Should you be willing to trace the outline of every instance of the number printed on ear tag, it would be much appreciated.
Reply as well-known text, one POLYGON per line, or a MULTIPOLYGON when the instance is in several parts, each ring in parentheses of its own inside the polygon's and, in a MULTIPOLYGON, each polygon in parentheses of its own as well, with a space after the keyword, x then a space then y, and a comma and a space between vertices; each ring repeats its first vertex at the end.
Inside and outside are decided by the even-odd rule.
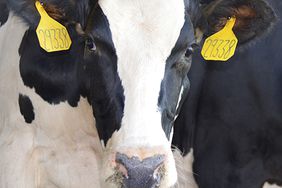
POLYGON ((53 52, 67 50, 70 48, 72 42, 68 32, 65 26, 64 26, 49 16, 39 1, 35 1, 35 5, 41 17, 39 24, 36 30, 37 35, 41 48, 48 52, 53 52))
POLYGON ((237 19, 233 17, 226 21, 227 22, 224 28, 218 32, 211 36, 206 39, 203 46, 201 53, 203 57, 205 60, 226 61, 231 58, 234 54, 238 43, 238 39, 237 38, 232 30, 235 24, 236 20, 237 19))

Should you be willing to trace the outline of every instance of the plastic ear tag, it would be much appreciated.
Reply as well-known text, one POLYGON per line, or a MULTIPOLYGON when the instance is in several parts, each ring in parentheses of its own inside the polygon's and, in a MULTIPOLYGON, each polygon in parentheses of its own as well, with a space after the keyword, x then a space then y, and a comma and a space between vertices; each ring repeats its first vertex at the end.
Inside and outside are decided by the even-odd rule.
POLYGON ((227 22, 224 28, 218 32, 211 36, 206 39, 201 52, 202 55, 205 60, 228 61, 226 60, 230 59, 234 54, 238 43, 238 40, 233 31, 234 30, 232 30, 235 24, 236 20, 237 19, 233 17, 226 21, 227 22))
POLYGON ((41 17, 39 24, 36 30, 37 35, 41 48, 48 52, 52 52, 59 51, 68 50, 70 47, 72 42, 68 32, 65 26, 64 26, 49 16, 39 1, 35 1, 35 5, 41 17))

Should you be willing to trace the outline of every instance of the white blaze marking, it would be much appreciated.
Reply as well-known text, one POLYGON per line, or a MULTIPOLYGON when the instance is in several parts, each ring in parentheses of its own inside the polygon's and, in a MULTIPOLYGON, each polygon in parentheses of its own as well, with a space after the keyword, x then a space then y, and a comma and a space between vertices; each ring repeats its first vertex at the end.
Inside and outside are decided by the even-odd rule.
POLYGON ((170 146, 172 144, 174 131, 174 127, 172 127, 169 139, 170 141, 170 146))
POLYGON ((122 127, 120 131, 125 131, 130 134, 123 134, 123 140, 130 140, 130 142, 122 142, 128 145, 136 146, 136 144, 140 144, 152 146, 155 145, 163 145, 165 136, 161 126, 161 113, 158 108, 158 99, 160 90, 161 82, 164 76, 165 67, 165 63, 171 52, 179 36, 184 23, 184 5, 183 0, 176 0, 172 1, 164 0, 137 1, 127 0, 120 1, 112 0, 101 0, 99 3, 108 19, 118 59, 118 73, 124 89, 125 99, 124 116, 122 120, 122 127))
MULTIPOLYGON (((167 139, 161 124, 161 113, 158 107, 158 101, 162 80, 164 76, 166 61, 175 45, 179 36, 185 20, 185 9, 183 0, 124 0, 120 1, 114 0, 100 0, 99 3, 104 13, 108 19, 112 36, 118 59, 117 65, 118 69, 118 73, 124 89, 125 100, 124 113, 121 129, 113 135, 107 146, 110 152, 113 152, 128 148, 138 150, 138 148, 148 149, 156 147, 159 147, 166 151, 167 158, 166 173, 166 178, 162 183, 161 187, 168 187, 172 185, 176 182, 176 172, 172 153, 170 150, 170 143, 167 139)), ((112 172, 107 168, 105 176, 111 175, 112 172)))
POLYGON ((193 168, 192 168, 194 160, 193 149, 191 149, 189 153, 185 156, 183 157, 180 152, 180 151, 176 149, 174 152, 173 152, 176 163, 177 170, 178 176, 177 186, 175 187, 184 188, 198 188, 198 186, 194 178, 193 168))
POLYGON ((182 84, 181 89, 179 95, 177 104, 176 109, 176 111, 179 107, 182 97, 184 91, 184 87, 182 84))
MULTIPOLYGON (((184 91, 184 87, 182 84, 181 89, 179 95, 177 104, 176 109, 177 110, 178 110, 181 100, 183 96, 182 96, 184 91)), ((179 114, 176 114, 175 118, 174 116, 174 122, 176 120, 179 114)))

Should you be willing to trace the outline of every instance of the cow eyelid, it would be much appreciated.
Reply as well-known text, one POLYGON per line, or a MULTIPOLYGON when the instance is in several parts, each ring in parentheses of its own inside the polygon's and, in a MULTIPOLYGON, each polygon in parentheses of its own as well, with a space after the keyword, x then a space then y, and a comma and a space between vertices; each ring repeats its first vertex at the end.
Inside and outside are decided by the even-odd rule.
POLYGON ((190 47, 186 50, 185 55, 187 57, 189 57, 193 54, 194 50, 192 47, 190 47))
POLYGON ((93 39, 91 37, 87 37, 86 42, 85 40, 85 44, 89 51, 93 51, 92 52, 96 50, 96 46, 93 39))
POLYGON ((186 58, 187 57, 190 57, 194 52, 196 48, 197 50, 198 46, 195 42, 194 44, 193 44, 190 46, 188 48, 185 53, 186 58))

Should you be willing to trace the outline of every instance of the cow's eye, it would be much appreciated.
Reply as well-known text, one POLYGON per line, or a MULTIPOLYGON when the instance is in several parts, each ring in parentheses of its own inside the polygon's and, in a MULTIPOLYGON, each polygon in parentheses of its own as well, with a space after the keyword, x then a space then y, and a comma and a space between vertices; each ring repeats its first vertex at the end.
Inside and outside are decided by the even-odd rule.
POLYGON ((185 55, 186 57, 190 57, 198 47, 199 46, 195 43, 193 44, 189 47, 188 48, 186 51, 185 55))
POLYGON ((85 42, 87 49, 92 52, 96 50, 96 46, 93 39, 89 37, 88 37, 85 42))

